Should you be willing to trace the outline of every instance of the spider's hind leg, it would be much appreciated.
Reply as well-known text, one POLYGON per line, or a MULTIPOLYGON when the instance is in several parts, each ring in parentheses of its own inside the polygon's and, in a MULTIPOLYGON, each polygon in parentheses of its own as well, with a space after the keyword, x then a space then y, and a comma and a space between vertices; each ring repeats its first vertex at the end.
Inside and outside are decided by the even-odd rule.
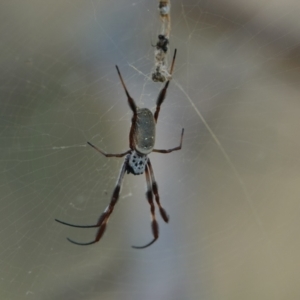
POLYGON ((137 107, 134 100, 130 95, 128 91, 122 76, 118 67, 117 65, 116 67, 117 71, 122 85, 126 94, 128 101, 128 103, 133 113, 136 114, 137 108, 137 107))
MULTIPOLYGON (((162 104, 165 99, 167 92, 168 87, 170 82, 170 80, 168 80, 165 84, 161 91, 160 92, 157 99, 156 104, 156 110, 154 114, 154 118, 157 123, 158 116, 160 111, 160 108, 162 104)), ((174 53, 171 67, 170 71, 170 75, 172 75, 172 74, 174 67, 176 56, 177 50, 175 49, 174 53)))

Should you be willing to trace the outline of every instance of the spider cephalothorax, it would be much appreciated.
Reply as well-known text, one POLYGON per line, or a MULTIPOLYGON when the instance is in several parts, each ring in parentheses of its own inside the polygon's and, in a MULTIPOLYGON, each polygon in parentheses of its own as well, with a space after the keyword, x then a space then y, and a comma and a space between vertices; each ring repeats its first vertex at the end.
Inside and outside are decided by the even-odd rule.
POLYGON ((140 175, 144 173, 148 159, 147 155, 142 155, 138 154, 134 149, 129 155, 128 153, 128 163, 127 172, 128 174, 131 173, 134 175, 140 175))
MULTIPOLYGON (((122 166, 109 204, 99 218, 97 224, 93 225, 75 225, 55 219, 58 222, 72 227, 83 228, 99 228, 93 241, 85 243, 79 243, 68 238, 69 241, 78 245, 89 245, 98 242, 104 234, 108 220, 118 200, 123 178, 126 172, 138 175, 145 173, 147 188, 146 196, 150 206, 152 221, 152 226, 153 240, 149 243, 141 247, 133 246, 131 247, 139 249, 148 247, 158 239, 159 233, 159 229, 155 214, 155 208, 153 198, 153 194, 162 218, 165 222, 169 222, 169 217, 160 203, 160 199, 156 182, 151 162, 147 155, 152 152, 165 153, 169 153, 181 149, 184 129, 182 129, 180 145, 174 148, 165 150, 163 149, 154 149, 155 137, 155 127, 158 117, 161 105, 165 98, 169 82, 168 80, 160 92, 156 104, 156 110, 154 114, 147 108, 138 108, 128 92, 118 67, 116 66, 120 80, 127 96, 128 103, 133 113, 132 122, 129 137, 130 150, 119 154, 109 154, 104 152, 89 142, 87 143, 100 153, 107 157, 121 157, 126 156, 122 166)), ((172 74, 176 55, 176 50, 175 50, 171 67, 170 74, 172 74)))

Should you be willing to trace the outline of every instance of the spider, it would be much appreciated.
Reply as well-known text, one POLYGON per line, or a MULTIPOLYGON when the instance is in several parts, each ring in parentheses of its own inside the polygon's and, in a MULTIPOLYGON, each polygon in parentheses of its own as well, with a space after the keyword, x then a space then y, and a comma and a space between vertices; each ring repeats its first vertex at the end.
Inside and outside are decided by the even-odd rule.
MULTIPOLYGON (((154 114, 147 108, 140 108, 136 106, 134 99, 130 96, 120 72, 118 66, 116 66, 117 71, 122 85, 127 96, 129 106, 133 113, 131 129, 130 128, 129 140, 130 150, 119 154, 112 154, 106 153, 89 142, 86 142, 97 151, 107 157, 121 157, 126 156, 122 166, 109 204, 99 218, 95 225, 76 225, 55 219, 55 221, 68 226, 79 228, 99 228, 93 241, 85 243, 77 242, 67 237, 68 241, 77 245, 90 245, 98 242, 104 234, 110 215, 111 215, 118 200, 123 178, 126 172, 135 175, 145 174, 147 186, 146 197, 149 203, 152 220, 151 224, 153 237, 153 240, 144 246, 131 246, 136 249, 143 249, 153 244, 159 238, 159 227, 155 215, 155 208, 153 198, 153 194, 163 220, 168 224, 169 217, 165 210, 161 205, 158 191, 158 187, 154 175, 152 165, 148 156, 151 152, 168 153, 181 149, 184 131, 182 130, 179 146, 169 149, 154 149, 155 137, 155 127, 160 110, 161 105, 165 98, 169 84, 168 80, 158 95, 156 103, 156 110, 154 114)), ((176 56, 176 49, 175 49, 170 72, 172 74, 176 56)))

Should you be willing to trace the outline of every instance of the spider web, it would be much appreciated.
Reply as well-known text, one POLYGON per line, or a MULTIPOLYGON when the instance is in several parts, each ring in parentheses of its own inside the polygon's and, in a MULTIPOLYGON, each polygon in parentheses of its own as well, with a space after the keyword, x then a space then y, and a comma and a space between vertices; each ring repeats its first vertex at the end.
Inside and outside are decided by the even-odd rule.
POLYGON ((130 245, 144 245, 152 239, 144 176, 125 176, 120 198, 102 240, 94 246, 81 247, 70 244, 65 237, 86 243, 94 238, 96 230, 66 227, 55 222, 55 218, 76 224, 94 224, 108 203, 123 160, 104 157, 85 144, 90 141, 106 152, 118 153, 127 150, 131 112, 114 66, 118 65, 128 88, 138 106, 153 108, 161 85, 150 80, 155 57, 150 43, 155 41, 160 27, 156 1, 36 1, 11 1, 1 4, 0 15, 1 48, 0 121, 1 157, 1 192, 0 299, 7 299, 216 299, 298 299, 300 295, 298 285, 300 259, 299 218, 300 173, 299 152, 300 107, 299 70, 299 1, 239 1, 235 0, 219 1, 172 1, 172 21, 169 60, 176 46, 178 52, 174 74, 158 120, 156 147, 168 149, 178 145, 182 126, 185 130, 183 150, 166 155, 154 153, 150 155, 163 204, 170 216, 170 224, 165 224, 157 214, 160 227, 160 239, 146 250, 133 250, 130 245))

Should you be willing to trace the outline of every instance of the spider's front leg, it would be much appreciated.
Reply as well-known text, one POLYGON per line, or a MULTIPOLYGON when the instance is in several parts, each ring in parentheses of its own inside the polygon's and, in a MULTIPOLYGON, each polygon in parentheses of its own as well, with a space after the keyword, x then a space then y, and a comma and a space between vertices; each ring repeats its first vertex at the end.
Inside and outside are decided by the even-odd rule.
POLYGON ((79 228, 92 228, 99 227, 96 236, 94 240, 90 242, 84 243, 77 242, 69 238, 66 238, 72 243, 78 245, 90 245, 95 243, 99 241, 105 232, 106 226, 110 216, 114 209, 114 207, 118 200, 122 182, 128 163, 128 156, 127 156, 122 166, 116 185, 112 195, 111 201, 98 220, 97 224, 93 225, 76 225, 64 222, 57 219, 55 219, 55 221, 68 226, 79 228))
POLYGON ((154 237, 154 239, 150 242, 147 244, 143 246, 132 246, 132 248, 139 249, 143 249, 148 247, 151 245, 158 239, 159 235, 159 227, 155 217, 155 208, 153 200, 153 193, 151 185, 150 177, 149 173, 148 164, 147 164, 145 169, 145 173, 147 186, 146 196, 150 206, 151 215, 152 219, 151 225, 152 229, 152 233, 154 237))
POLYGON ((154 194, 156 202, 159 208, 162 219, 167 223, 168 223, 169 219, 169 217, 165 209, 161 206, 159 193, 158 192, 158 186, 155 179, 154 174, 154 172, 149 158, 147 164, 147 165, 149 169, 151 178, 153 194, 154 194))

